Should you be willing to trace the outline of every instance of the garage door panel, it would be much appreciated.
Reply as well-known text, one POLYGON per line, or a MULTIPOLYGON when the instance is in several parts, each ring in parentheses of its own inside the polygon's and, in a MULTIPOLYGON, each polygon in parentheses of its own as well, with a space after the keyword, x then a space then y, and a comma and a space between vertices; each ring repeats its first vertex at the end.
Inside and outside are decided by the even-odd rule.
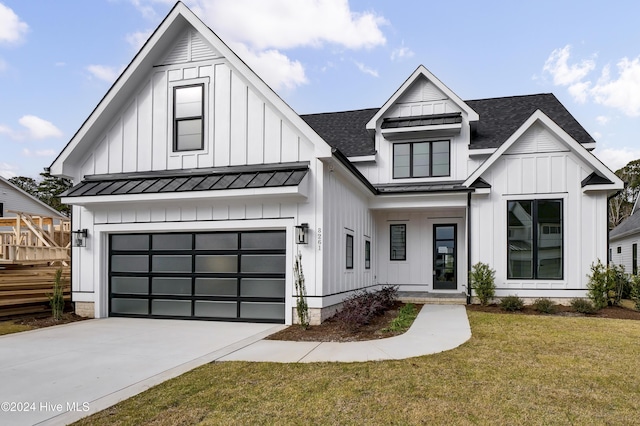
POLYGON ((144 316, 168 318, 184 318, 283 323, 285 315, 286 235, 285 231, 233 232, 226 231, 203 233, 164 233, 121 235, 111 235, 110 242, 110 314, 116 316, 144 316))

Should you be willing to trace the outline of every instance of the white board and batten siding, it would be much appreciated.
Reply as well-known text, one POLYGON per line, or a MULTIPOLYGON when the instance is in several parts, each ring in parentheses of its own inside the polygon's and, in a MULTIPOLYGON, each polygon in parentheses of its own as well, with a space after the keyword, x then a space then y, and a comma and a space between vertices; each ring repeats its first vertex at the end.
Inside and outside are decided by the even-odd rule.
POLYGON ((594 259, 606 260, 607 234, 606 229, 598 224, 606 223, 607 205, 606 194, 584 192, 580 182, 594 171, 575 154, 569 151, 565 145, 542 126, 534 125, 517 140, 481 177, 493 186, 489 195, 472 195, 471 218, 472 263, 484 262, 496 270, 497 296, 516 294, 522 297, 574 297, 583 296, 587 281, 584 271, 588 271, 594 259), (535 199, 563 199, 563 250, 564 278, 559 280, 535 280, 507 279, 507 244, 486 245, 487 241, 507 242, 507 202, 514 200, 530 200, 535 199))
MULTIPOLYGON (((324 252, 322 284, 323 284, 322 294, 326 296, 337 295, 343 293, 373 286, 375 282, 376 259, 374 255, 377 242, 374 235, 375 228, 373 215, 368 206, 368 197, 365 191, 348 182, 337 170, 333 171, 329 166, 325 165, 324 171, 323 208, 322 251, 324 252), (353 269, 346 269, 346 243, 347 235, 353 235, 353 269), (371 269, 365 269, 365 241, 371 241, 371 269)), ((330 306, 332 300, 326 300, 330 306)), ((342 296, 333 303, 341 300, 342 296)))
POLYGON ((378 184, 404 182, 432 182, 442 181, 443 177, 411 179, 393 179, 393 143, 384 137, 380 127, 384 118, 394 118, 462 112, 462 127, 459 133, 444 135, 422 135, 418 137, 409 135, 402 139, 394 139, 394 143, 417 141, 450 140, 450 176, 445 180, 463 180, 467 178, 468 142, 470 138, 470 129, 466 115, 458 106, 432 83, 422 76, 415 81, 399 99, 389 109, 377 123, 375 147, 377 152, 375 163, 356 163, 356 168, 373 184, 378 184))
MULTIPOLYGON (((97 140, 97 145, 82 161, 80 178, 85 175, 138 172, 301 161, 310 161, 314 152, 313 144, 304 137, 240 74, 221 56, 210 47, 209 55, 191 53, 190 62, 183 62, 185 55, 174 54, 178 47, 185 47, 179 40, 175 49, 164 61, 150 72, 148 79, 132 97, 120 115, 116 116, 97 140), (173 87, 201 82, 205 87, 204 113, 205 117, 204 150, 172 153, 172 105, 173 87)), ((199 45, 192 45, 191 49, 202 49, 206 42, 201 39, 199 45)), ((196 34, 188 31, 184 37, 199 38, 196 34)))

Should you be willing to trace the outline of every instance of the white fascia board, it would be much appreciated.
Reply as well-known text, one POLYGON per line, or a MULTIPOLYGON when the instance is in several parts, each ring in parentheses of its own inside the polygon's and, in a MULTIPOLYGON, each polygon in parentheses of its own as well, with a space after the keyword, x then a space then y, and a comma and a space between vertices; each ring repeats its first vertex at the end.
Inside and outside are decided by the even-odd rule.
POLYGON ((307 185, 304 180, 300 185, 296 186, 264 188, 254 188, 230 189, 207 191, 193 191, 144 194, 131 194, 76 197, 63 197, 61 201, 66 204, 79 205, 122 203, 161 202, 170 202, 209 199, 213 200, 224 199, 234 200, 243 199, 260 198, 291 197, 298 198, 302 201, 307 199, 307 185))
POLYGON ((370 200, 369 204, 369 208, 374 210, 397 209, 414 209, 437 208, 449 208, 454 207, 467 208, 467 192, 452 194, 432 193, 410 194, 379 195, 370 200))
POLYGON ((431 134, 451 134, 460 133, 462 127, 462 123, 458 123, 454 124, 447 124, 427 126, 421 126, 385 129, 381 129, 381 133, 386 139, 390 140, 410 137, 414 135, 421 137, 427 137, 431 134))
POLYGON ((592 143, 585 143, 581 144, 583 147, 589 151, 593 151, 596 147, 596 143, 594 142, 592 143))
POLYGON ((459 107, 466 113, 469 121, 478 121, 479 115, 471 108, 457 95, 443 83, 424 66, 420 65, 413 73, 389 99, 371 119, 366 126, 366 130, 375 130, 377 122, 398 99, 419 76, 423 76, 433 83, 455 103, 459 107))
POLYGON ((469 156, 473 157, 474 156, 482 156, 491 155, 498 149, 496 148, 475 149, 470 148, 469 151, 469 156))
POLYGON ((585 193, 603 191, 607 191, 613 193, 623 188, 619 188, 613 183, 611 184, 603 184, 591 185, 587 185, 582 188, 582 192, 585 193))
POLYGON ((376 158, 377 154, 373 154, 375 155, 361 156, 357 156, 347 157, 348 160, 353 163, 368 162, 376 162, 376 158))
POLYGON ((624 184, 611 170, 573 138, 563 129, 545 114, 540 110, 536 110, 494 153, 467 178, 463 185, 468 187, 490 167, 532 126, 537 122, 541 123, 545 127, 562 141, 574 153, 593 168, 593 170, 600 172, 603 176, 613 182, 609 187, 611 189, 622 189, 624 184))

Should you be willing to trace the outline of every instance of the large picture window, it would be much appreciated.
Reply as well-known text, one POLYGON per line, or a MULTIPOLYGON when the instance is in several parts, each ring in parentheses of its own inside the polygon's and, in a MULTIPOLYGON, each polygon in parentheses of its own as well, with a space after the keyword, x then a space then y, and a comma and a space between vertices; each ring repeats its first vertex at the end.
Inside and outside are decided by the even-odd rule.
POLYGON ((393 145, 393 178, 441 177, 450 175, 450 145, 449 141, 431 141, 427 142, 397 143, 393 145))
POLYGON ((203 122, 204 110, 204 84, 174 87, 174 151, 180 151, 199 150, 203 149, 203 132, 204 126, 203 122))
POLYGON ((563 200, 520 200, 508 202, 508 279, 563 279, 563 200))
POLYGON ((390 226, 390 260, 406 260, 406 224, 394 224, 390 226))

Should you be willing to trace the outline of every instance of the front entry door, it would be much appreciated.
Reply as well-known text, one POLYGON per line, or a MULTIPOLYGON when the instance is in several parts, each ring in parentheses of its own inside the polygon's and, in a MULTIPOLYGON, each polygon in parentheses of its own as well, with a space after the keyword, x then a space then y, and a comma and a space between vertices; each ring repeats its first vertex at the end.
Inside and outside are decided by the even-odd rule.
POLYGON ((444 290, 457 289, 456 268, 457 253, 456 250, 456 224, 445 224, 447 225, 435 224, 433 230, 434 241, 433 258, 433 290, 444 290))

